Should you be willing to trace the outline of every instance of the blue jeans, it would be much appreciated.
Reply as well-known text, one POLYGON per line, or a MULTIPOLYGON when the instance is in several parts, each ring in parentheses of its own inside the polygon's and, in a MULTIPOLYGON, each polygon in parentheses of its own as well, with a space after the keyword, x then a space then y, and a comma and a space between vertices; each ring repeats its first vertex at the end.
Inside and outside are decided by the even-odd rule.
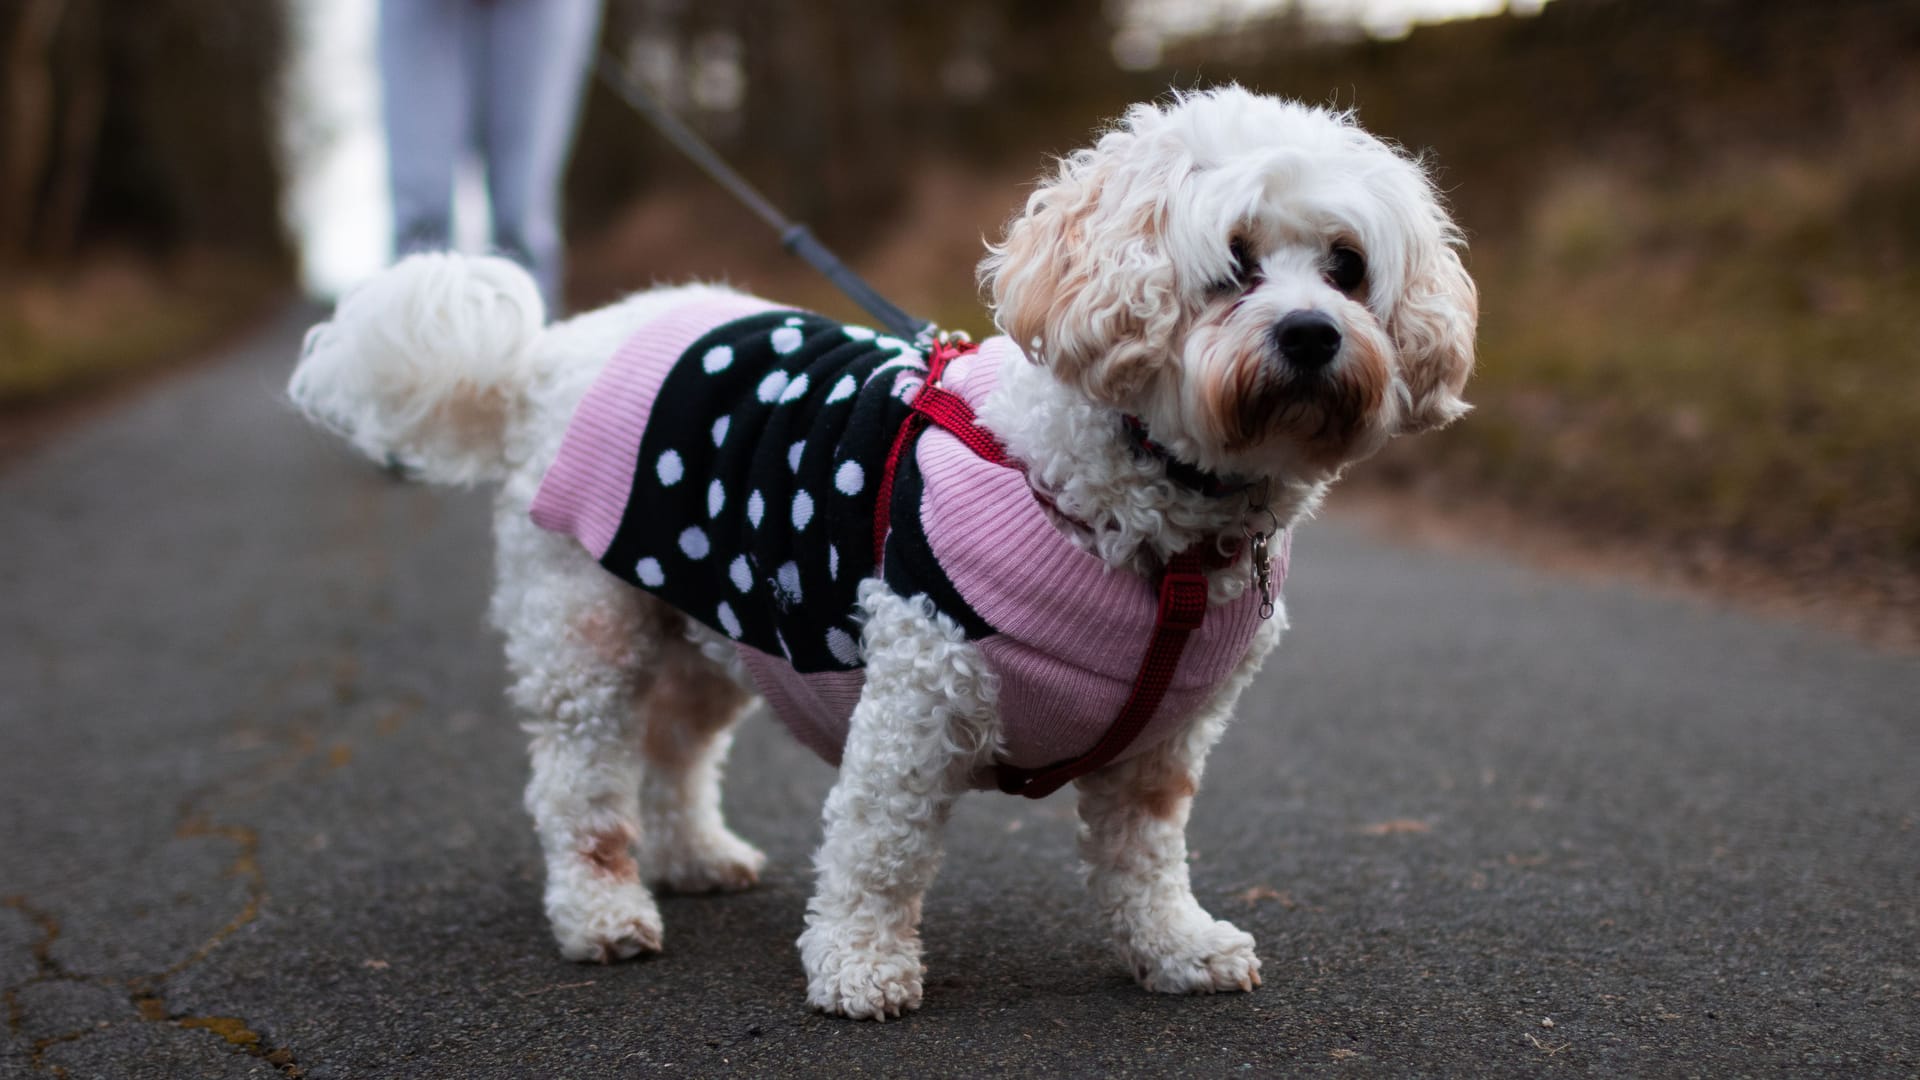
POLYGON ((601 0, 382 0, 379 17, 379 48, 393 205, 395 255, 450 247, 454 167, 465 150, 477 147, 483 164, 492 212, 494 247, 530 268, 552 312, 559 309, 561 272, 560 187, 598 31, 601 0))

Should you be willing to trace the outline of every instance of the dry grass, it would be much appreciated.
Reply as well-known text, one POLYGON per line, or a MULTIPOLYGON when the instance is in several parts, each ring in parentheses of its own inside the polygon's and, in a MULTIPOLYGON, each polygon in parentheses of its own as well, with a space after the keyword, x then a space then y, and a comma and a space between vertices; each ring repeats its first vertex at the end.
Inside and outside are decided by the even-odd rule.
POLYGON ((1548 179, 1518 234, 1480 247, 1473 262, 1485 296, 1481 367, 1470 395, 1480 410, 1454 431, 1403 449, 1389 460, 1403 477, 1484 494, 1608 531, 1718 547, 1737 555, 1782 561, 1793 570, 1869 575, 1882 567, 1920 568, 1920 457, 1911 447, 1920 423, 1920 184, 1920 143, 1891 141, 1892 116, 1884 126, 1794 153, 1729 159, 1662 186, 1599 163, 1548 179))
POLYGON ((91 259, 67 272, 22 274, 0 286, 0 411, 16 412, 66 399, 165 362, 194 354, 286 293, 284 270, 206 256, 176 259, 163 266, 129 256, 109 255, 91 259))
MULTIPOLYGON (((1900 107, 1880 119, 1817 149, 1734 156, 1662 183, 1614 162, 1572 163, 1541 179, 1513 227, 1477 237, 1471 261, 1484 296, 1480 367, 1469 393, 1478 411, 1449 431, 1405 443, 1354 472, 1358 483, 1415 488, 1438 498, 1492 499, 1587 532, 1685 553, 1687 560, 1760 559, 1787 576, 1870 582, 1880 571, 1920 572, 1920 456, 1909 448, 1920 421, 1920 201, 1920 141, 1887 138, 1900 107)), ((698 189, 652 198, 579 259, 598 301, 652 279, 721 275, 792 302, 861 318, 822 278, 778 250, 771 236, 722 196, 698 189)), ((1007 169, 971 174, 951 164, 925 170, 911 187, 909 214, 856 261, 860 269, 907 309, 978 333, 986 322, 970 276, 981 246, 1024 196, 1027 174, 1007 169)))

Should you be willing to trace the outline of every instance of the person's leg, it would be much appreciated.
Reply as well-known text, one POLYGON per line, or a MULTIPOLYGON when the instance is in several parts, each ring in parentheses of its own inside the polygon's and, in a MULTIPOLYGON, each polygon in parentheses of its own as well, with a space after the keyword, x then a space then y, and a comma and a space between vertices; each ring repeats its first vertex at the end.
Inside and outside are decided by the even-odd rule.
POLYGON ((393 213, 394 258, 418 251, 450 248, 454 168, 471 130, 468 59, 474 33, 472 0, 381 0, 379 11, 379 55, 393 213))
POLYGON ((501 252, 529 266, 553 312, 561 310, 560 186, 572 141, 585 79, 591 67, 600 18, 600 0, 495 0, 486 6, 484 56, 487 80, 482 99, 481 136, 493 217, 494 242, 501 252))

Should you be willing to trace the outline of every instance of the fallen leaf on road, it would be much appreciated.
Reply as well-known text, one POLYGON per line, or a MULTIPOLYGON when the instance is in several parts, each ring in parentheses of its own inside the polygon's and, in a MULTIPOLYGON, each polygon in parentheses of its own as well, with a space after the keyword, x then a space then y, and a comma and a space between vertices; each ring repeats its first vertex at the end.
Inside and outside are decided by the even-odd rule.
POLYGON ((1235 895, 1248 907, 1252 907, 1264 900, 1277 900, 1286 910, 1295 910, 1298 905, 1288 892, 1277 891, 1266 885, 1255 885, 1235 895))
POLYGON ((1572 1044, 1564 1042, 1549 1046, 1530 1033, 1527 1038, 1535 1047, 1541 1050, 1549 1056, 1556 1054, 1572 1044))
POLYGON ((390 966, 389 962, 382 959, 369 959, 363 962, 363 967, 374 970, 387 970, 390 966))
POLYGON ((594 985, 595 979, 582 981, 552 984, 516 993, 515 997, 524 998, 540 995, 552 991, 576 988, 594 985))
POLYGON ((1361 827, 1359 831, 1364 835, 1379 836, 1405 834, 1422 834, 1431 832, 1431 825, 1423 821, 1412 819, 1394 819, 1361 827))

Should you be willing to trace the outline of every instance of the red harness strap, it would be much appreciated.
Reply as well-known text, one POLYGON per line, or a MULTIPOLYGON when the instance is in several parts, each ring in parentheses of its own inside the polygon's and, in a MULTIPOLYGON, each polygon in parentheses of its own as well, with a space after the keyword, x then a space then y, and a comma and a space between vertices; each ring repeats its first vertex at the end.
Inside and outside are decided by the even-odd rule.
POLYGON ((971 341, 941 342, 936 344, 930 357, 928 375, 911 406, 913 411, 903 423, 889 451, 877 496, 872 549, 876 570, 882 569, 884 559, 884 542, 890 528, 890 510, 896 471, 901 458, 912 446, 929 421, 938 424, 953 434, 978 455, 992 464, 1015 467, 998 438, 978 423, 971 405, 962 397, 937 385, 952 360, 976 351, 978 346, 971 341))
POLYGON ((1207 606, 1208 588, 1201 557, 1192 548, 1171 557, 1157 582, 1158 606, 1155 628, 1126 702, 1099 742, 1083 755, 1031 770, 999 764, 996 779, 1001 791, 1036 799, 1047 796, 1069 782, 1107 765, 1131 744, 1147 726, 1169 687, 1190 635, 1201 627, 1207 606))
MULTIPOLYGON (((1158 605, 1155 628, 1125 704, 1098 743, 1084 754, 1036 769, 1021 769, 1002 763, 997 766, 996 783, 1003 792, 1039 800, 1071 781, 1105 766, 1125 750, 1145 729, 1168 690, 1190 635, 1201 627, 1207 606, 1206 564, 1197 547, 1171 556, 1156 582, 1158 605)), ((877 570, 882 566, 897 464, 929 422, 942 427, 982 458, 994 464, 1019 469, 997 437, 980 425, 966 399, 937 385, 949 362, 976 349, 972 343, 946 344, 936 345, 930 358, 928 376, 912 404, 913 413, 904 422, 890 450, 877 496, 873 551, 877 570)))

